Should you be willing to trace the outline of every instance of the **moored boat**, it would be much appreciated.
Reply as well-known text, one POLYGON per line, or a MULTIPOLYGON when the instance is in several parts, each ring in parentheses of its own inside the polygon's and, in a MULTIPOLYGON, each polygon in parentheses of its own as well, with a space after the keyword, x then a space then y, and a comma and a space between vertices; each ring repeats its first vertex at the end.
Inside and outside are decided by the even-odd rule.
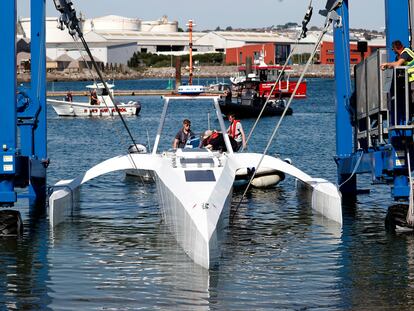
MULTIPOLYGON (((84 117, 103 117, 117 115, 116 108, 123 115, 138 115, 141 109, 140 103, 133 101, 116 103, 116 107, 112 101, 103 84, 104 83, 97 83, 85 86, 91 94, 96 93, 96 98, 90 97, 88 102, 76 102, 66 99, 65 100, 47 99, 48 102, 59 116, 84 117)), ((112 96, 113 94, 114 84, 107 84, 112 96)))
POLYGON ((183 85, 178 87, 178 93, 182 95, 198 95, 205 92, 206 90, 204 86, 200 85, 183 85))
MULTIPOLYGON (((250 83, 251 87, 257 91, 259 97, 283 97, 290 97, 293 93, 298 83, 296 80, 291 80, 290 75, 294 72, 290 66, 286 67, 281 76, 272 93, 271 92, 274 85, 284 66, 276 65, 267 65, 261 57, 257 64, 251 66, 247 65, 239 66, 237 74, 229 79, 233 85, 233 92, 241 91, 246 87, 246 83, 250 83)), ((307 89, 307 85, 306 81, 302 81, 299 85, 294 97, 295 99, 306 98, 307 89)))
MULTIPOLYGON (((239 118, 257 118, 261 112, 266 101, 266 99, 260 98, 255 98, 250 95, 247 96, 230 100, 228 99, 220 101, 220 105, 221 111, 225 114, 234 113, 239 118)), ((273 99, 268 101, 264 110, 263 111, 262 116, 281 116, 286 108, 286 100, 281 98, 282 99, 273 99)), ((291 115, 294 111, 289 107, 286 111, 286 115, 291 115)))

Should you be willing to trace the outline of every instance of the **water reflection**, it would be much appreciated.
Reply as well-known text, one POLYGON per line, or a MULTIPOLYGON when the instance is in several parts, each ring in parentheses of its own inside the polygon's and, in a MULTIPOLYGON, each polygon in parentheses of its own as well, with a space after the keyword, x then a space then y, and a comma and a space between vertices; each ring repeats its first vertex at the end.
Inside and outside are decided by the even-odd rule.
POLYGON ((49 283, 50 279, 48 257, 48 242, 46 233, 48 226, 45 216, 41 213, 31 213, 31 217, 24 221, 25 231, 24 235, 20 237, 0 237, 0 305, 10 310, 51 310, 48 306, 52 300, 49 294, 49 283))
MULTIPOLYGON (((183 252, 162 222, 158 212, 156 186, 127 178, 122 174, 111 174, 85 184, 81 189, 80 208, 74 210, 72 217, 55 232, 49 232, 47 219, 25 220, 26 228, 23 238, 13 243, 6 240, 0 240, 0 309, 109 310, 165 309, 188 310, 294 310, 319 309, 326 310, 385 309, 413 310, 414 240, 413 235, 387 235, 383 223, 387 206, 391 205, 388 186, 371 187, 369 179, 358 178, 361 188, 372 188, 370 195, 358 196, 356 205, 345 207, 343 229, 313 213, 305 195, 296 191, 294 179, 288 177, 276 188, 250 191, 229 227, 219 267, 209 272, 195 265, 183 252)), ((335 131, 334 104, 330 96, 334 82, 330 80, 309 80, 309 100, 294 102, 294 114, 284 121, 271 152, 292 158, 294 165, 314 176, 335 180, 336 168, 333 160, 335 135, 325 135, 335 131)), ((48 147, 51 164, 48 171, 49 184, 71 177, 102 160, 125 152, 129 143, 113 127, 120 128, 120 120, 72 119, 57 118, 52 110, 48 112, 48 147)), ((152 141, 162 102, 156 97, 146 97, 141 100, 143 107, 139 117, 127 119, 131 130, 140 142, 146 142, 147 128, 152 141)), ((197 131, 205 130, 208 106, 195 104, 186 107, 171 105, 173 117, 166 126, 166 132, 175 133, 181 122, 197 105, 197 111, 189 114, 197 131)), ((255 133, 248 150, 261 152, 267 141, 268 131, 262 130, 255 133)), ((259 125, 261 129, 272 129, 278 118, 265 118, 259 125)), ((241 192, 235 190, 232 211, 240 198, 241 192)), ((253 120, 242 122, 246 132, 250 130, 253 120)), ((163 144, 169 148, 172 140, 167 137, 163 144)))
MULTIPOLYGON (((241 206, 229 230, 229 240, 224 249, 223 259, 220 266, 220 277, 217 288, 211 288, 211 302, 219 309, 296 309, 316 307, 334 309, 338 301, 333 297, 338 297, 336 270, 340 256, 339 249, 341 229, 335 222, 326 222, 320 215, 313 215, 309 202, 302 202, 292 185, 293 181, 287 179, 287 184, 283 183, 278 188, 263 190, 253 189, 248 195, 246 199, 247 204, 241 206), (301 204, 294 204, 298 199, 301 204)), ((238 203, 237 196, 242 195, 236 191, 234 202, 238 203)))
POLYGON ((113 175, 105 180, 95 181, 88 188, 87 184, 81 188, 81 210, 73 216, 70 221, 60 226, 53 238, 53 247, 51 251, 56 255, 54 261, 57 268, 53 271, 54 289, 58 294, 54 297, 53 308, 58 309, 70 302, 81 309, 86 305, 90 308, 98 308, 102 302, 93 297, 112 297, 104 301, 106 307, 116 309, 129 309, 134 309, 138 306, 146 308, 170 308, 176 306, 180 309, 189 310, 197 309, 204 310, 209 309, 209 287, 210 277, 208 271, 196 265, 182 250, 161 220, 155 198, 156 194, 155 184, 143 184, 137 179, 119 177, 123 184, 114 181, 113 175), (59 285, 66 281, 77 284, 80 288, 89 288, 82 301, 76 302, 78 291, 63 293, 59 285), (90 200, 99 190, 102 183, 110 186, 111 191, 105 191, 105 195, 114 198, 109 203, 106 198, 95 198, 92 205, 90 200), (64 258, 73 258, 68 263, 64 258))
POLYGON ((344 223, 341 247, 340 269, 337 276, 341 279, 341 292, 342 305, 351 309, 363 309, 369 306, 380 306, 385 309, 411 310, 414 303, 412 278, 413 268, 412 253, 414 242, 412 234, 387 234, 384 229, 384 220, 387 206, 381 209, 379 205, 386 205, 390 200, 379 201, 375 199, 375 193, 369 195, 359 196, 359 201, 352 205, 348 203, 344 208, 344 223))

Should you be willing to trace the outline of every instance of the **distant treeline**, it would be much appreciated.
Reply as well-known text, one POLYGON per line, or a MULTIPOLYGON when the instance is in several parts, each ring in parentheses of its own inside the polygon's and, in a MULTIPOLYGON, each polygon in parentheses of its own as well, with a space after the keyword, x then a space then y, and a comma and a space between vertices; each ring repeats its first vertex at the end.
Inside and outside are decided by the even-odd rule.
MULTIPOLYGON (((171 55, 160 55, 156 54, 139 52, 135 52, 131 58, 128 62, 128 67, 132 68, 147 67, 162 67, 175 66, 175 58, 179 56, 181 60, 181 64, 185 66, 189 63, 189 55, 175 56, 171 57, 171 55)), ((198 63, 199 66, 206 65, 219 65, 223 64, 224 60, 224 53, 207 53, 205 54, 201 54, 193 55, 193 62, 198 63)))

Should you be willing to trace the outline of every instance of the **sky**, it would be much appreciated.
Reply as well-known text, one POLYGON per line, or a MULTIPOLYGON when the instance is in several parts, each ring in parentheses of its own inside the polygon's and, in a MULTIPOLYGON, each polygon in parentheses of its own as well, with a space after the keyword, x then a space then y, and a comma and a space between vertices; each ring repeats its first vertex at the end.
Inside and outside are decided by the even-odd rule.
MULTIPOLYGON (((166 15, 170 21, 178 21, 181 28, 186 29, 185 25, 190 18, 196 23, 195 31, 212 30, 219 28, 224 29, 229 26, 233 28, 258 28, 282 25, 288 22, 296 22, 300 25, 310 0, 209 0, 202 1, 176 0, 154 0, 150 1, 134 0, 72 0, 77 13, 81 12, 88 18, 109 15, 118 15, 127 17, 138 18, 145 21, 157 20, 166 15)), ((384 0, 349 0, 350 16, 350 28, 362 28, 374 30, 382 30, 384 26, 384 0)), ((326 0, 312 0, 314 12, 310 26, 323 26, 324 18, 316 13, 325 7, 326 0)), ((17 0, 18 10, 18 17, 29 17, 29 10, 30 0, 17 0)), ((47 16, 58 16, 53 0, 46 0, 47 6, 47 16)))

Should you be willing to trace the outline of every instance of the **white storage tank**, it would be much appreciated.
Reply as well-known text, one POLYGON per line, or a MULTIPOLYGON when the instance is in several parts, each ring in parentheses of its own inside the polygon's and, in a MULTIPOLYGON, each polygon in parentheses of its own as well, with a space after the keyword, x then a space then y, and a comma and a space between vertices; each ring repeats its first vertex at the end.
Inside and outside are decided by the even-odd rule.
MULTIPOLYGON (((50 43, 57 42, 72 42, 73 40, 66 29, 63 31, 57 28, 58 24, 58 17, 46 17, 46 42, 50 43)), ((31 38, 31 22, 30 18, 20 18, 18 21, 19 34, 27 38, 31 38)))
POLYGON ((141 26, 141 31, 144 32, 168 33, 178 32, 178 22, 176 21, 171 21, 173 22, 168 21, 168 17, 167 16, 163 16, 162 18, 156 21, 142 21, 141 26))
POLYGON ((131 18, 114 15, 107 15, 109 16, 98 17, 96 18, 86 19, 83 26, 83 31, 86 32, 93 30, 96 31, 141 31, 141 21, 135 18, 131 18))

